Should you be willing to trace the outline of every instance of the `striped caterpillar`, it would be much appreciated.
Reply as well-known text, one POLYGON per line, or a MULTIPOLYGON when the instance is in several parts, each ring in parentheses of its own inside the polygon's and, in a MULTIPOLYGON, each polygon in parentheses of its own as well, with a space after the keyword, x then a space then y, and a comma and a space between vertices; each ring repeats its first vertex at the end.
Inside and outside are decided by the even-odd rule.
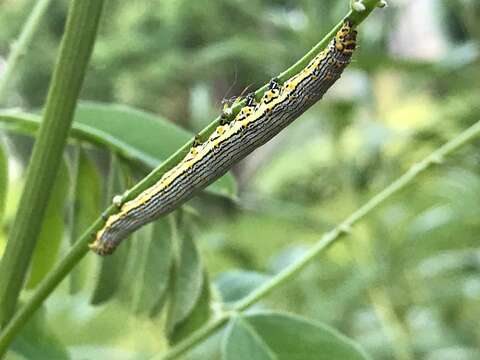
POLYGON ((246 96, 246 104, 231 122, 227 122, 227 115, 222 116, 220 124, 204 144, 196 140, 187 155, 174 167, 163 175, 159 181, 133 199, 124 203, 120 208, 118 213, 109 216, 103 228, 97 232, 95 240, 89 247, 101 256, 111 254, 123 239, 142 225, 170 212, 194 196, 196 192, 206 187, 227 172, 231 166, 268 141, 320 99, 339 77, 349 63, 356 44, 356 33, 350 20, 346 20, 326 49, 319 53, 305 68, 281 85, 276 79, 271 79, 268 88, 258 103, 253 93, 246 96))

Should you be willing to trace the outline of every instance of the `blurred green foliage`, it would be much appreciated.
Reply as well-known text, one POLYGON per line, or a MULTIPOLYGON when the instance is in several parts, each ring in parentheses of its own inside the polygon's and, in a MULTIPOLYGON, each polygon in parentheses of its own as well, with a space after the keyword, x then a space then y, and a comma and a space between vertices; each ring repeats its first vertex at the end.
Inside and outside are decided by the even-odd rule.
MULTIPOLYGON (((70 297, 66 284, 49 299, 45 334, 56 337, 51 348, 61 352, 59 341, 74 357, 139 359, 165 349, 167 339, 158 329, 166 322, 180 327, 176 322, 194 314, 194 304, 204 308, 206 269, 212 282, 212 311, 243 296, 302 255, 306 247, 429 152, 480 118, 480 22, 480 5, 476 0, 402 1, 390 0, 388 9, 374 13, 360 28, 360 46, 352 64, 326 98, 270 143, 255 152, 233 170, 239 190, 236 197, 204 194, 191 201, 185 215, 193 225, 195 243, 185 255, 195 259, 182 277, 196 280, 182 284, 173 262, 151 256, 159 251, 148 232, 158 233, 157 227, 137 234, 131 242, 127 258, 115 265, 103 283, 118 282, 98 303, 113 299, 96 308, 89 304, 94 288, 99 297, 99 267, 90 256, 83 268, 85 285, 70 297), (153 306, 163 307, 166 287, 196 295, 180 297, 173 322, 153 306), (167 282, 165 273, 172 271, 177 284, 155 284, 150 272, 162 268, 157 278, 167 282)), ((331 325, 360 344, 374 359, 450 359, 471 360, 480 358, 480 155, 478 141, 462 149, 356 227, 351 235, 329 250, 318 262, 260 304, 256 310, 285 310, 331 325)), ((136 0, 127 2, 109 0, 81 99, 128 105, 155 113, 195 133, 219 114, 221 100, 258 87, 289 66, 319 40, 347 10, 348 1, 318 0, 239 1, 136 0)), ((7 105, 36 110, 42 107, 65 18, 67 1, 55 0, 19 70, 7 105)), ((5 56, 30 8, 32 0, 5 1, 0 6, 0 56, 5 56)), ((22 152, 29 148, 30 139, 9 133, 7 142, 10 156, 18 160, 10 175, 12 184, 21 178, 22 152)), ((4 244, 19 189, 15 183, 9 188, 0 250, 4 244)), ((86 145, 94 161, 106 189, 109 154, 86 145)), ((130 185, 145 173, 145 168, 122 160, 123 171, 128 168, 130 185)), ((201 360, 218 349, 220 341, 211 341, 190 356, 201 360)), ((162 134, 152 134, 147 143, 162 142, 162 134)), ((19 348, 17 353, 29 358, 29 351, 19 348)), ((21 334, 27 343, 31 329, 21 334)), ((94 124, 95 112, 88 118, 94 124)))

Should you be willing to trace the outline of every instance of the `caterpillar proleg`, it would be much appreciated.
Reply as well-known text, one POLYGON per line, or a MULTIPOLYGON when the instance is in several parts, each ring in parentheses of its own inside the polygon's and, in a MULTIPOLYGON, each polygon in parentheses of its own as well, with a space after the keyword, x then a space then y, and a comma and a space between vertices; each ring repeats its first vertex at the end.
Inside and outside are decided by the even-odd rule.
POLYGON ((95 240, 89 247, 101 256, 111 254, 124 238, 141 226, 175 209, 224 174, 237 162, 272 138, 320 99, 339 77, 349 63, 356 44, 356 33, 350 21, 346 20, 326 49, 322 51, 302 70, 281 85, 276 79, 272 80, 262 98, 257 102, 254 95, 247 95, 246 104, 230 122, 223 121, 203 144, 196 140, 188 154, 174 167, 163 175, 158 182, 121 206, 118 213, 109 216, 103 228, 97 232, 95 240))

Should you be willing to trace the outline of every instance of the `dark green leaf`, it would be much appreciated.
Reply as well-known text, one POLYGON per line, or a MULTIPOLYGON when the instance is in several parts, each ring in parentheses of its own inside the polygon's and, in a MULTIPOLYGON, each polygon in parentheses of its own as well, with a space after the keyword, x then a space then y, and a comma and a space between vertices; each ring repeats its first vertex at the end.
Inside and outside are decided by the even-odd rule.
POLYGON ((241 360, 245 359, 260 360, 329 360, 333 359, 352 360, 365 360, 370 358, 362 350, 349 339, 330 328, 324 325, 291 315, 276 313, 261 313, 257 314, 237 316, 233 322, 225 340, 223 351, 223 360, 241 360))

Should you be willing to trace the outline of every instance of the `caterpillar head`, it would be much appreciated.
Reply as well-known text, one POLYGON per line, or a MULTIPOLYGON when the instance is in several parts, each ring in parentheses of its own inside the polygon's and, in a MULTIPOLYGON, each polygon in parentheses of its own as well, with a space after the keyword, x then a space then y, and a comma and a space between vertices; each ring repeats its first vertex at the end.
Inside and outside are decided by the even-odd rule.
POLYGON ((351 56, 356 47, 356 41, 357 31, 353 30, 353 25, 351 21, 347 19, 344 22, 342 26, 335 36, 334 41, 335 48, 343 54, 346 55, 351 56))

